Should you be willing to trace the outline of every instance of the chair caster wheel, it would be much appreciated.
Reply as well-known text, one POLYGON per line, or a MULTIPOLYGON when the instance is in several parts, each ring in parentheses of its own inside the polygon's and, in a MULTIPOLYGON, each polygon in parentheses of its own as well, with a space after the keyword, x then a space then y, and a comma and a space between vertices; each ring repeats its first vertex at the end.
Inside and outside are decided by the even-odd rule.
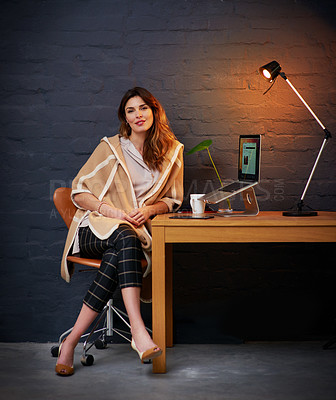
POLYGON ((53 357, 58 357, 59 351, 59 346, 52 346, 51 351, 52 358, 53 357))
POLYGON ((89 366, 93 365, 94 361, 94 357, 91 355, 85 355, 87 356, 82 356, 81 361, 82 365, 85 366, 89 366))
POLYGON ((107 348, 107 343, 102 339, 98 339, 94 342, 96 349, 103 349, 107 348))

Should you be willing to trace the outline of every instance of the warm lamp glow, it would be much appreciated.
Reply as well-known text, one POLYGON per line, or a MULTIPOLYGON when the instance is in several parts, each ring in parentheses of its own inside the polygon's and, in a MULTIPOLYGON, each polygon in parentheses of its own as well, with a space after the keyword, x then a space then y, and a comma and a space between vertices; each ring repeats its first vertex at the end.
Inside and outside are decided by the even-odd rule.
POLYGON ((264 68, 262 72, 263 76, 267 79, 270 79, 271 77, 271 76, 270 72, 265 69, 264 68))
POLYGON ((273 61, 259 68, 259 72, 263 77, 265 79, 270 82, 274 81, 275 79, 279 74, 281 70, 281 68, 278 62, 277 61, 273 61))

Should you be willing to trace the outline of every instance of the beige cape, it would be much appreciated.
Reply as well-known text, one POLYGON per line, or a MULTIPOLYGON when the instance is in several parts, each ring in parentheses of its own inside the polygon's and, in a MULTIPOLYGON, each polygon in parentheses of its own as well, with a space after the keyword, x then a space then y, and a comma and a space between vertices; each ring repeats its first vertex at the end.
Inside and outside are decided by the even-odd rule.
MULTIPOLYGON (((94 234, 102 240, 108 238, 119 225, 127 222, 117 219, 107 218, 96 212, 91 212, 80 208, 73 199, 74 195, 85 192, 93 194, 100 200, 125 211, 129 212, 137 207, 147 206, 163 200, 171 211, 180 207, 183 200, 183 145, 176 140, 167 154, 161 172, 157 181, 150 191, 144 197, 138 205, 136 199, 129 172, 124 159, 118 135, 109 138, 104 137, 77 175, 72 184, 72 200, 78 209, 70 226, 65 245, 61 265, 61 274, 63 279, 69 283, 74 270, 73 265, 66 259, 72 248, 80 224, 85 216, 89 214, 89 225, 94 234)), ((136 232, 141 242, 146 257, 150 268, 151 240, 151 231, 150 220, 138 229, 129 224, 136 232)))

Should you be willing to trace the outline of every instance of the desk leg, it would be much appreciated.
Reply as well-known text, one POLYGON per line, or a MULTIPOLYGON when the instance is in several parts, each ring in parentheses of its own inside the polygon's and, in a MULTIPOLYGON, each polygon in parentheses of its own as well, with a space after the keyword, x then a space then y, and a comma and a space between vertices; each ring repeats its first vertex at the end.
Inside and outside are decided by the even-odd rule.
POLYGON ((165 292, 166 284, 165 261, 165 250, 164 227, 153 227, 152 236, 153 237, 152 244, 152 318, 153 340, 162 350, 162 354, 160 357, 153 359, 153 373, 166 373, 166 296, 165 292))
POLYGON ((172 256, 172 252, 173 244, 166 244, 165 250, 166 252, 165 264, 166 272, 166 335, 167 347, 173 347, 173 273, 172 256))

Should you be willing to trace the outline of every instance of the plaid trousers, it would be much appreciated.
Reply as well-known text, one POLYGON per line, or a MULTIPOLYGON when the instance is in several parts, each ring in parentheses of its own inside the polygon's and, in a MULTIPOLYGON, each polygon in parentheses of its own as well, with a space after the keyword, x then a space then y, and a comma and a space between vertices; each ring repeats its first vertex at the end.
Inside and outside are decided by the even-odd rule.
POLYGON ((83 301, 87 306, 97 312, 101 312, 108 301, 112 296, 119 283, 120 288, 133 287, 141 287, 142 283, 142 269, 141 264, 142 252, 141 243, 133 229, 126 224, 122 224, 112 234, 107 240, 101 240, 94 235, 88 226, 79 229, 79 243, 81 256, 89 258, 103 258, 95 279, 91 285, 83 301))

